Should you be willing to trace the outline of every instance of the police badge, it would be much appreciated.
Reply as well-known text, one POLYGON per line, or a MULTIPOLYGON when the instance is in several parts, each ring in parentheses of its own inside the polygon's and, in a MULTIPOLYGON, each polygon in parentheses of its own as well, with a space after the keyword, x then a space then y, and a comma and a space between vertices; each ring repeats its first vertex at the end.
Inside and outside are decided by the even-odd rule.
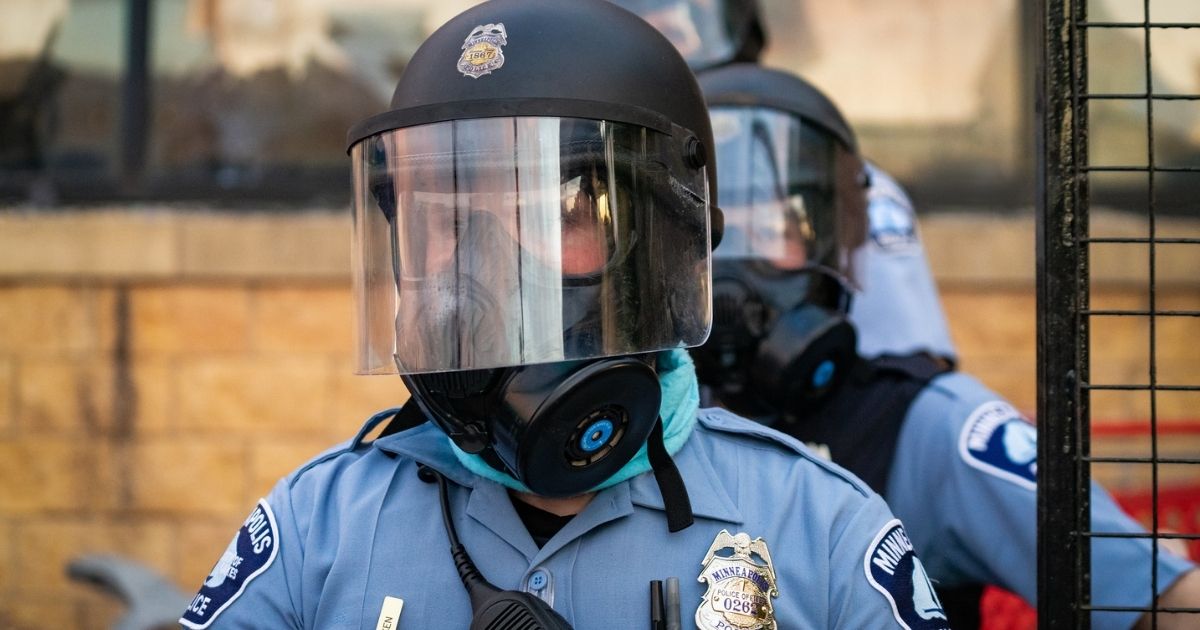
POLYGON ((745 533, 730 535, 727 530, 720 530, 702 562, 703 568, 697 580, 708 585, 696 612, 695 621, 700 630, 777 630, 771 598, 778 596, 775 573, 767 546, 761 537, 753 540, 745 533), (732 550, 731 554, 717 555, 728 549, 732 550), (751 555, 757 555, 763 563, 755 560, 751 555))
POLYGON ((503 23, 491 24, 476 26, 465 40, 462 46, 463 52, 457 64, 457 68, 463 75, 476 78, 489 74, 503 65, 505 60, 502 48, 506 43, 506 31, 503 23))

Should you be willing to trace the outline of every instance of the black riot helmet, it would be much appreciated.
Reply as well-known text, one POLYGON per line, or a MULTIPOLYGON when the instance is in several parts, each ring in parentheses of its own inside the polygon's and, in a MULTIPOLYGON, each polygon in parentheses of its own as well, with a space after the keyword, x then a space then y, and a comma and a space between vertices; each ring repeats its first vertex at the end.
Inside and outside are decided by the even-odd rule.
POLYGON ((711 321, 709 250, 720 236, 711 128, 701 92, 685 62, 665 38, 633 14, 603 0, 492 0, 467 10, 434 32, 411 58, 387 111, 355 125, 348 134, 354 181, 355 289, 358 309, 357 370, 364 373, 399 372, 421 409, 462 448, 544 496, 568 496, 588 491, 609 478, 644 446, 658 418, 661 393, 655 366, 656 352, 703 343, 711 321))
POLYGON ((809 83, 793 75, 748 64, 737 64, 699 74, 699 79, 710 107, 720 178, 721 202, 725 215, 725 240, 714 253, 714 327, 708 342, 694 352, 699 378, 725 405, 748 416, 781 415, 786 419, 800 417, 838 386, 855 356, 855 333, 846 316, 853 282, 852 253, 865 239, 867 174, 853 132, 832 101, 809 83))
POLYGON ((695 72, 737 62, 757 62, 766 44, 766 32, 761 18, 757 0, 610 0, 615 3, 637 14, 665 35, 676 47, 695 72))

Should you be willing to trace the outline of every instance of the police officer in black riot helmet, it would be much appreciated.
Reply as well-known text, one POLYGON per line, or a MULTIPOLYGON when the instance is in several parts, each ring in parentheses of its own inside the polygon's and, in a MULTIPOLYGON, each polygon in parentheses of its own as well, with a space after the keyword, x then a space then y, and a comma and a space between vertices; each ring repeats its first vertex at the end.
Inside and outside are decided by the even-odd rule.
POLYGON ((846 319, 854 273, 851 252, 865 240, 867 175, 853 133, 831 101, 808 83, 792 75, 747 64, 736 64, 700 74, 710 107, 719 163, 725 183, 718 201, 726 212, 726 240, 714 253, 714 329, 706 345, 694 351, 701 381, 723 405, 754 418, 782 413, 788 421, 810 412, 828 393, 837 389, 855 358, 855 332, 846 319))
POLYGON ((453 628, 637 628, 653 623, 702 628, 880 627, 917 614, 905 603, 929 589, 902 527, 878 496, 784 436, 723 410, 701 410, 694 367, 685 349, 704 342, 711 320, 710 249, 722 236, 711 127, 701 92, 686 63, 667 40, 633 14, 601 0, 491 0, 462 13, 432 34, 410 61, 387 111, 351 128, 359 371, 400 374, 412 397, 405 407, 376 414, 353 440, 318 457, 280 482, 245 521, 181 621, 190 628, 254 627, 453 628), (874 558, 887 570, 875 576, 862 570, 874 558), (679 584, 656 599, 655 581, 679 584), (373 443, 364 438, 383 423, 387 426, 373 443))
MULTIPOLYGON (((914 596, 920 619, 908 626, 979 627, 982 585, 998 585, 1031 600, 1036 582, 1036 430, 1010 404, 947 362, 924 352, 861 358, 855 350, 855 331, 846 317, 861 271, 855 249, 865 242, 868 186, 872 204, 889 202, 858 156, 852 131, 830 100, 799 77, 745 63, 700 73, 699 80, 710 105, 727 235, 714 254, 714 326, 708 343, 694 351, 700 381, 719 403, 823 449, 829 457, 883 494, 898 515, 911 521, 911 540, 939 588, 914 596), (1007 524, 998 538, 996 523, 1007 524)), ((1185 606, 1197 599, 1200 574, 1188 560, 1135 543, 1143 528, 1122 512, 1102 488, 1093 487, 1091 513, 1094 529, 1132 534, 1129 538, 1100 539, 1092 543, 1094 599, 1135 607, 1146 605, 1154 595, 1144 582, 1133 578, 1158 566, 1160 600, 1185 606), (1110 570, 1122 562, 1137 571, 1110 570)), ((1096 628, 1144 627, 1150 619, 1133 611, 1122 615, 1093 615, 1096 628)), ((917 289, 901 285, 867 290, 901 293, 917 289)), ((878 257, 867 264, 889 264, 878 257)))

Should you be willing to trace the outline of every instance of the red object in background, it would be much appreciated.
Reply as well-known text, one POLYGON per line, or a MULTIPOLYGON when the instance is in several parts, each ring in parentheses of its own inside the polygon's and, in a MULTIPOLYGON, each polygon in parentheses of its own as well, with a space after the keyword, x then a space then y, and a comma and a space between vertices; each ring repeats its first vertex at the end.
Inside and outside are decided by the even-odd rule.
POLYGON ((1000 588, 990 586, 985 588, 980 604, 981 610, 981 630, 1035 630, 1037 626, 1037 614, 1036 609, 1028 605, 1025 601, 1015 594, 1000 588))

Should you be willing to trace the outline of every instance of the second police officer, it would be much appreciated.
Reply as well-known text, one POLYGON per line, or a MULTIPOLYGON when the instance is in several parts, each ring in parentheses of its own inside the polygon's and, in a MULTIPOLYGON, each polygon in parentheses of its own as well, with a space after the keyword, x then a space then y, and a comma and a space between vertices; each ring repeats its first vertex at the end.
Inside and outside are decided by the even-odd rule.
MULTIPOLYGON (((755 2, 630 2, 638 10, 673 16, 671 33, 712 32, 723 60, 678 34, 672 38, 697 69, 712 110, 720 170, 720 204, 726 212, 726 243, 714 253, 715 327, 709 342, 695 353, 704 390, 718 402, 813 444, 881 492, 913 532, 913 541, 944 598, 936 603, 958 628, 979 625, 979 594, 986 583, 1008 588, 1032 603, 1036 595, 1036 431, 1012 406, 965 373, 954 372, 954 353, 906 195, 890 177, 871 165, 858 172, 849 167, 857 153, 853 132, 830 100, 798 77, 745 64, 710 69, 732 61, 753 61, 764 42, 755 2), (862 193, 869 195, 869 238, 863 238, 862 193)), ((1092 602, 1103 605, 1136 608, 1150 605, 1151 545, 1146 539, 1101 537, 1093 542, 1092 602)), ((1157 556, 1159 606, 1195 607, 1200 599, 1200 575, 1192 564, 1167 552, 1157 556)), ((1092 485, 1093 531, 1131 534, 1143 532, 1100 487, 1092 485)), ((1123 628, 1150 622, 1149 616, 1132 611, 1093 613, 1095 627, 1123 628)), ((1157 624, 1186 623, 1186 616, 1160 616, 1157 624)))
POLYGON ((399 372, 412 396, 408 405, 372 417, 357 437, 298 468, 253 508, 180 620, 188 628, 261 627, 336 628, 637 628, 649 625, 719 629, 946 627, 932 607, 935 597, 902 526, 878 496, 842 469, 818 459, 795 440, 722 410, 700 410, 694 366, 683 348, 703 342, 710 322, 710 247, 721 237, 710 124, 701 94, 686 64, 667 40, 632 14, 601 1, 492 0, 455 17, 429 37, 409 63, 387 111, 350 130, 352 161, 359 370, 368 373, 399 372), (655 581, 679 579, 661 598, 655 581), (386 423, 380 438, 365 437, 386 423))

